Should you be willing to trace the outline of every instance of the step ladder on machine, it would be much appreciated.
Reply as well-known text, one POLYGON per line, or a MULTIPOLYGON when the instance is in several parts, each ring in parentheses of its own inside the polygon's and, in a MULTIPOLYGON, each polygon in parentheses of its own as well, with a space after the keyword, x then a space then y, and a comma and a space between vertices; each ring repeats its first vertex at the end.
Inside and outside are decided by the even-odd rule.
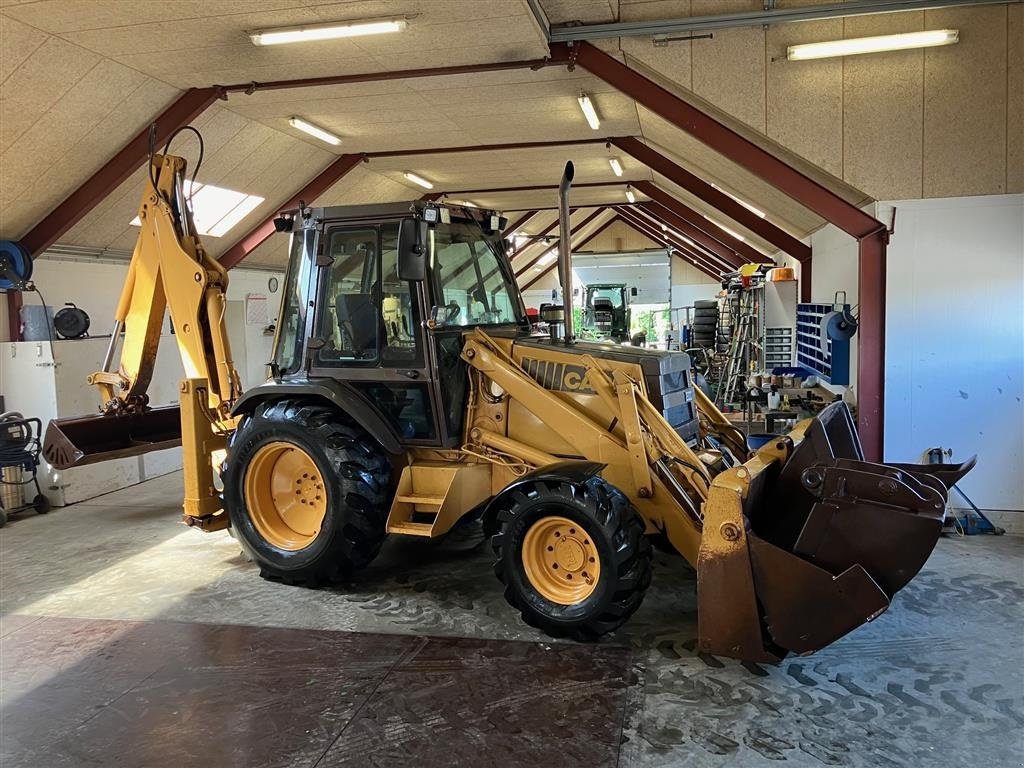
POLYGON ((475 507, 491 497, 491 469, 489 464, 452 464, 448 462, 420 461, 404 466, 390 511, 387 526, 387 532, 434 538, 448 532, 465 510, 475 507))

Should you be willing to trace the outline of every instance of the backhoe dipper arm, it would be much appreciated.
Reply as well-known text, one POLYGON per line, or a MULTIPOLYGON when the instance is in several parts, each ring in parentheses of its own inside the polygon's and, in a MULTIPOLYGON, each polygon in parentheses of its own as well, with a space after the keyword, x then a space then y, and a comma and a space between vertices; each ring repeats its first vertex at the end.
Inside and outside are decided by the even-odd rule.
POLYGON ((235 422, 230 409, 241 393, 240 380, 232 362, 225 322, 227 275, 223 267, 206 253, 199 238, 184 195, 185 161, 177 156, 158 155, 153 158, 139 209, 140 231, 117 308, 113 333, 101 370, 87 377, 101 392, 101 415, 52 420, 47 429, 43 453, 50 465, 60 470, 111 459, 135 456, 181 444, 184 481, 184 519, 187 524, 211 531, 228 526, 214 478, 235 422), (149 409, 147 393, 153 374, 164 314, 169 309, 185 374, 178 387, 180 405, 149 409), (124 340, 117 370, 111 370, 118 337, 123 328, 124 340))
POLYGON ((103 411, 138 410, 146 405, 165 309, 169 308, 186 379, 206 380, 208 406, 217 421, 228 421, 231 403, 240 395, 240 381, 233 365, 224 321, 228 275, 222 266, 204 251, 182 191, 186 167, 185 159, 169 155, 155 155, 139 209, 140 231, 116 312, 114 333, 103 369, 88 379, 101 390, 103 411), (123 326, 125 333, 118 371, 109 371, 117 335, 123 326))

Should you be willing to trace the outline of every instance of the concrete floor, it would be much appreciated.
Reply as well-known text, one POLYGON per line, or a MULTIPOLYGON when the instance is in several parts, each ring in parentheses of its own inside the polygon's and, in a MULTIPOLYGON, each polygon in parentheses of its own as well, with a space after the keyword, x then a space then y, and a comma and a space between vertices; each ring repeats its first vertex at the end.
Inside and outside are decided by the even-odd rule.
MULTIPOLYGON (((680 558, 656 555, 654 581, 641 610, 609 644, 633 649, 624 717, 607 722, 610 734, 621 729, 618 766, 759 766, 782 760, 793 766, 1024 766, 1024 538, 979 536, 943 539, 922 573, 897 597, 888 613, 821 652, 768 667, 695 654, 695 575, 680 558)), ((203 534, 179 525, 180 475, 174 474, 42 517, 24 516, 0 531, 0 614, 232 624, 553 643, 521 622, 503 600, 490 568, 491 555, 474 530, 437 542, 390 539, 377 561, 344 590, 308 591, 261 580, 227 533, 203 534)), ((6 626, 23 625, 30 619, 7 616, 6 626)))

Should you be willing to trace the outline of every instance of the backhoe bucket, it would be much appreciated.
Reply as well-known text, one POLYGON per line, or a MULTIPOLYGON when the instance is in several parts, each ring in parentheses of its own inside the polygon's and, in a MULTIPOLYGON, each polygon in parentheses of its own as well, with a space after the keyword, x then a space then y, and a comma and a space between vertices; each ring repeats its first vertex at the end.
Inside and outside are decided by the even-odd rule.
POLYGON ((151 452, 181 445, 181 414, 178 405, 150 409, 138 414, 108 414, 52 420, 48 424, 44 439, 43 456, 50 465, 59 470, 120 458, 142 455, 151 452))
POLYGON ((849 409, 839 401, 789 435, 765 447, 746 464, 716 477, 706 508, 698 570, 701 649, 751 660, 779 660, 788 652, 806 654, 822 648, 885 611, 895 593, 915 576, 929 557, 941 533, 949 487, 974 467, 974 458, 958 466, 866 463, 849 409))

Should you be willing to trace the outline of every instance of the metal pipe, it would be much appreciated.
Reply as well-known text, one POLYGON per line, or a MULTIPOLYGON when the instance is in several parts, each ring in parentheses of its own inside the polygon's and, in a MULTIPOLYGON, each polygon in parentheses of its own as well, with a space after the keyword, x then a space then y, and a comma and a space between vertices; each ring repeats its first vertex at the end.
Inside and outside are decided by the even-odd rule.
POLYGON ((518 60, 466 65, 400 70, 395 70, 260 82, 254 81, 218 86, 219 90, 225 94, 238 93, 249 95, 260 91, 330 86, 335 85, 447 76, 525 69, 537 70, 547 67, 565 63, 565 59, 545 57, 541 59, 518 60))
POLYGON ((558 190, 559 198, 559 275, 562 293, 564 340, 565 344, 571 344, 573 340, 573 320, 571 299, 572 293, 571 248, 571 235, 569 205, 568 196, 574 176, 574 166, 572 161, 568 161, 565 166, 558 190))
POLYGON ((115 320, 113 329, 110 340, 103 361, 101 370, 104 372, 109 372, 113 361, 117 341, 124 326, 123 320, 115 320))
POLYGON ((553 43, 602 39, 621 37, 654 36, 795 22, 870 14, 917 11, 946 7, 1000 4, 1005 2, 1018 3, 1022 0, 863 0, 854 2, 803 6, 658 20, 593 24, 558 24, 551 27, 548 41, 553 43))

